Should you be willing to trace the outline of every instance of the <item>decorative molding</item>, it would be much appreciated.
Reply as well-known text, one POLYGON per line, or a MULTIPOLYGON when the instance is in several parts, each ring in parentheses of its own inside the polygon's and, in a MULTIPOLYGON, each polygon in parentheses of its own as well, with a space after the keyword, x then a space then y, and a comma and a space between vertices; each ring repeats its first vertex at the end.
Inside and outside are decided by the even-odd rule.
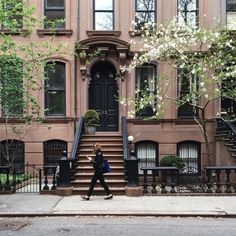
POLYGON ((101 61, 109 61, 115 65, 116 71, 116 79, 120 78, 122 82, 124 79, 125 74, 120 70, 120 67, 126 65, 127 61, 127 58, 131 57, 130 56, 130 45, 128 42, 115 38, 100 36, 102 37, 93 38, 89 38, 85 40, 80 41, 80 45, 77 49, 78 56, 79 54, 83 55, 80 57, 78 57, 80 61, 80 67, 81 77, 83 81, 84 81, 87 76, 86 73, 90 73, 89 68, 91 67, 86 63, 88 60, 92 61, 89 57, 95 50, 99 51, 98 55, 94 56, 94 60, 96 56, 96 62, 101 61), (111 58, 115 59, 113 62, 111 58))
POLYGON ((14 31, 13 30, 5 29, 0 29, 0 33, 7 35, 23 35, 24 37, 24 33, 26 35, 30 32, 26 29, 18 29, 14 31))
POLYGON ((118 38, 121 34, 121 31, 97 31, 93 30, 95 31, 86 31, 86 33, 89 38, 94 37, 114 37, 118 38))
POLYGON ((47 29, 37 29, 37 33, 40 38, 46 36, 54 35, 58 36, 62 36, 71 37, 72 33, 73 35, 73 30, 69 29, 59 29, 55 30, 47 29))

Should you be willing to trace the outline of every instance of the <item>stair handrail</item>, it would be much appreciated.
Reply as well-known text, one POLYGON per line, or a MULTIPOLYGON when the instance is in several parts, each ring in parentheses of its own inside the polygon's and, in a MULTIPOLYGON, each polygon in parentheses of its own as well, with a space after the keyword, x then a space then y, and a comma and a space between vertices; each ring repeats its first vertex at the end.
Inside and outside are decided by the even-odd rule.
POLYGON ((231 121, 223 119, 225 118, 219 117, 221 118, 217 118, 217 127, 216 132, 219 134, 226 134, 233 142, 233 140, 236 141, 236 125, 231 121))
POLYGON ((80 142, 80 140, 82 136, 82 132, 83 128, 84 118, 81 116, 78 121, 77 123, 77 127, 75 135, 74 140, 72 147, 71 156, 71 160, 76 160, 77 158, 77 154, 80 142))
POLYGON ((127 123, 126 118, 127 117, 123 116, 121 118, 121 129, 122 133, 123 149, 123 154, 124 160, 127 160, 128 158, 128 136, 127 123))

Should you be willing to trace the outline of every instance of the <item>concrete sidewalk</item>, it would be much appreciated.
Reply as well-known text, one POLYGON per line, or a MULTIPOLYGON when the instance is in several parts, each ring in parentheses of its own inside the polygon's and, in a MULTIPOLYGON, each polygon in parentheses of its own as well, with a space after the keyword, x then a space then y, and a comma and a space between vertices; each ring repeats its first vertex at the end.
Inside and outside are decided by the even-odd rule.
POLYGON ((19 192, 18 194, 6 195, 0 195, 0 217, 7 216, 74 216, 78 215, 96 216, 100 215, 119 216, 190 216, 213 217, 236 217, 236 196, 146 196, 138 197, 116 196, 111 200, 104 200, 102 196, 92 196, 90 201, 84 201, 80 196, 76 195, 64 197, 53 195, 44 195, 29 193, 25 194, 19 192))

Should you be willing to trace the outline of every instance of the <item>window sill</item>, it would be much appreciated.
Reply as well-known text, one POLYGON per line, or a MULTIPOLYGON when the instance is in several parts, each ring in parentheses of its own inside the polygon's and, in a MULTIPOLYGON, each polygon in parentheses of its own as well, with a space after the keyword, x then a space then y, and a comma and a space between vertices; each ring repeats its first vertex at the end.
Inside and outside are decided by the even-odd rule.
POLYGON ((47 116, 43 119, 43 123, 68 123, 74 120, 72 117, 61 117, 55 116, 49 117, 51 116, 47 116))
POLYGON ((38 29, 37 32, 38 36, 41 38, 45 36, 52 36, 50 35, 62 36, 71 37, 71 36, 73 32, 73 30, 69 29, 60 29, 53 31, 50 29, 38 29))
POLYGON ((131 37, 140 37, 141 36, 143 32, 140 30, 131 30, 133 31, 129 31, 130 38, 131 37))
POLYGON ((113 37, 117 37, 117 38, 121 35, 121 31, 100 31, 95 30, 91 31, 86 31, 86 33, 89 38, 94 37, 109 36, 113 37))
POLYGON ((0 29, 0 33, 7 35, 23 35, 28 33, 29 31, 26 29, 19 29, 15 31, 8 29, 0 29))

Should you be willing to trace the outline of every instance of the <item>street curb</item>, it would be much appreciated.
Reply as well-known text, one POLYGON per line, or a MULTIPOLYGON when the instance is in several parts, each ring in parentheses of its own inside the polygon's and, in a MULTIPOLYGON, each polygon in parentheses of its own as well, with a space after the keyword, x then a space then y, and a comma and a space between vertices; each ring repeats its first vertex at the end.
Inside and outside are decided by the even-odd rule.
POLYGON ((18 212, 20 213, 0 213, 0 218, 9 217, 77 217, 83 217, 81 216, 90 217, 88 216, 95 217, 105 216, 118 217, 176 217, 183 217, 181 218, 190 217, 213 218, 236 218, 236 214, 232 213, 221 212, 211 213, 159 213, 114 213, 110 212, 98 213, 24 213, 18 212))

